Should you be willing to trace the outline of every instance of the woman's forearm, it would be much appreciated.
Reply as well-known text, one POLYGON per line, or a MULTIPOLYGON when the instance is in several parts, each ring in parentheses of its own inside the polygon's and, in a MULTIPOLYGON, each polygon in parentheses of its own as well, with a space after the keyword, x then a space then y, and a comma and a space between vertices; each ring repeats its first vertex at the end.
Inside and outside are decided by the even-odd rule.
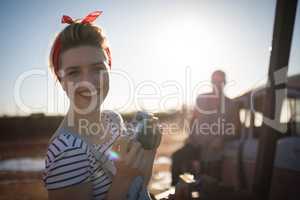
POLYGON ((149 159, 147 164, 145 168, 146 168, 146 173, 144 175, 144 186, 147 187, 151 179, 153 170, 153 166, 156 153, 156 150, 151 150, 155 152, 150 153, 152 154, 150 159, 149 159))

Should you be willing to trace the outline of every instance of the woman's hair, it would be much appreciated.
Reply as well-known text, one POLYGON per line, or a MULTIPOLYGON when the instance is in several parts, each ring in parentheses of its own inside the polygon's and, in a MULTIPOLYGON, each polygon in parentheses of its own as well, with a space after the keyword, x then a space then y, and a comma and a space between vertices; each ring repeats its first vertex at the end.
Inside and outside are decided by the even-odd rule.
POLYGON ((102 28, 98 26, 91 24, 76 23, 72 23, 62 30, 57 36, 52 46, 49 59, 49 64, 51 71, 53 71, 57 79, 60 80, 58 73, 60 67, 61 61, 61 55, 66 51, 72 48, 83 46, 89 46, 98 47, 102 49, 106 52, 109 62, 109 66, 111 66, 111 57, 107 39, 102 28))

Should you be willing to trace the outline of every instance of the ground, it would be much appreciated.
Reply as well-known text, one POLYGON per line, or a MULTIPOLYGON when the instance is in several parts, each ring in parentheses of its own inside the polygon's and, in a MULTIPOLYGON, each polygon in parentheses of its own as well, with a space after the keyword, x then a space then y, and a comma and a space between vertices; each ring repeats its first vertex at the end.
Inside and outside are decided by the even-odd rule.
MULTIPOLYGON (((0 200, 9 200, 13 199, 18 200, 23 200, 27 199, 34 200, 40 200, 47 199, 47 193, 43 186, 43 183, 41 179, 41 171, 33 172, 20 172, 3 170, 0 164, 0 200)), ((171 182, 170 169, 170 155, 176 150, 182 146, 187 135, 181 130, 169 131, 171 130, 164 130, 161 144, 158 150, 153 171, 152 179, 149 185, 149 189, 152 193, 156 194, 167 189, 171 182)), ((0 161, 2 164, 4 160, 20 158, 44 159, 48 138, 32 139, 29 137, 19 141, 10 141, 0 142, 0 150, 1 154, 0 161)), ((164 123, 171 123, 175 121, 167 121, 164 123)))

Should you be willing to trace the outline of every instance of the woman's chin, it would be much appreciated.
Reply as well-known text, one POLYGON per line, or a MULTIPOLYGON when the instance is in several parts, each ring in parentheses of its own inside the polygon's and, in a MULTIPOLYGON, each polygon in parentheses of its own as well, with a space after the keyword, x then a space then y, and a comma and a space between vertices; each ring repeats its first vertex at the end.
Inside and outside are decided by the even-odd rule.
POLYGON ((75 99, 74 106, 75 104, 76 108, 84 112, 91 111, 89 112, 94 112, 92 111, 97 110, 103 101, 100 100, 100 96, 92 96, 94 97, 86 96, 79 97, 75 99))

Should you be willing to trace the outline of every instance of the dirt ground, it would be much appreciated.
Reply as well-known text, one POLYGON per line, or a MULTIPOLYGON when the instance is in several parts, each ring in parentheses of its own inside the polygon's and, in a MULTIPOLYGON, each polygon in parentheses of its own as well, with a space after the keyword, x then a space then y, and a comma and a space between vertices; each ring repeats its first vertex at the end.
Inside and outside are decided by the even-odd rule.
MULTIPOLYGON (((38 200, 36 199, 42 200, 47 199, 47 192, 43 186, 43 182, 41 180, 41 171, 33 172, 7 171, 0 170, 0 200, 38 200)), ((170 155, 183 145, 186 136, 183 131, 172 131, 164 130, 161 144, 158 150, 153 171, 152 179, 149 185, 149 190, 154 194, 164 191, 169 185, 171 180, 170 177, 170 155)), ((47 138, 46 138, 33 141, 29 140, 5 142, 0 142, 0 161, 15 158, 21 158, 25 157, 34 158, 39 158, 43 159, 47 145, 47 138)))

